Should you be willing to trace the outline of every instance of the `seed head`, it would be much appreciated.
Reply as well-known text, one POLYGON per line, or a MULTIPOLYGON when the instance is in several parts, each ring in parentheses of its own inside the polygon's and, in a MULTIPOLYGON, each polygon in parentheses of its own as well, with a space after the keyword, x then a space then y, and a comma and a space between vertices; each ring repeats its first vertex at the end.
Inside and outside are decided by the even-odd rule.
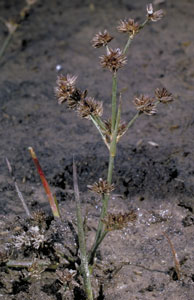
POLYGON ((140 96, 138 99, 137 96, 134 100, 134 103, 138 111, 142 112, 148 115, 152 115, 156 113, 156 109, 155 98, 152 98, 144 95, 140 95, 140 96))
POLYGON ((41 278, 41 273, 43 273, 45 271, 46 267, 46 266, 38 264, 37 260, 36 259, 32 262, 34 263, 28 268, 28 276, 32 279, 36 280, 40 280, 41 278))
POLYGON ((154 12, 153 7, 154 6, 150 3, 149 3, 146 8, 147 10, 147 16, 148 20, 150 20, 154 22, 156 22, 160 20, 164 17, 164 11, 161 9, 157 11, 154 12))
POLYGON ((135 23, 134 19, 129 19, 127 20, 120 20, 118 27, 117 25, 117 29, 119 32, 128 33, 132 39, 133 36, 139 32, 139 24, 137 23, 135 23))
POLYGON ((116 215, 116 214, 109 213, 107 216, 107 218, 103 220, 103 222, 105 225, 107 231, 118 230, 120 230, 127 226, 128 223, 131 222, 135 221, 137 217, 134 211, 130 211, 130 212, 124 214, 120 213, 116 215))
POLYGON ((102 102, 95 101, 94 98, 88 97, 86 97, 86 98, 80 101, 77 107, 77 111, 79 115, 83 118, 90 119, 90 115, 95 116, 101 116, 103 112, 103 107, 102 102))
POLYGON ((76 88, 72 94, 71 94, 67 100, 67 104, 70 109, 77 109, 77 105, 78 106, 80 101, 85 99, 87 95, 87 90, 86 90, 83 92, 76 88))
POLYGON ((108 194, 114 190, 114 186, 113 184, 109 185, 107 181, 102 179, 101 177, 98 182, 97 182, 92 185, 88 185, 87 187, 92 191, 99 194, 108 194))
MULTIPOLYGON (((108 120, 104 120, 104 124, 106 128, 107 129, 102 132, 105 134, 107 143, 110 144, 111 142, 111 119, 108 120)), ((125 122, 121 121, 120 121, 118 129, 117 138, 117 142, 119 141, 121 137, 125 134, 127 125, 125 122)))
POLYGON ((38 249, 43 247, 46 241, 46 238, 44 234, 44 231, 40 231, 39 227, 37 226, 31 226, 27 232, 23 232, 22 234, 15 237, 14 236, 15 246, 16 248, 27 247, 31 247, 35 249, 38 249))
POLYGON ((108 30, 104 30, 103 34, 102 32, 97 33, 92 40, 92 46, 95 48, 99 48, 103 46, 105 46, 114 38, 106 31, 108 30))
POLYGON ((75 89, 75 84, 77 77, 78 76, 72 76, 68 74, 66 75, 68 76, 64 76, 62 75, 58 76, 57 81, 57 86, 55 90, 56 96, 58 100, 59 105, 60 104, 67 101, 72 94, 74 93, 75 89))
POLYGON ((102 67, 104 68, 108 68, 111 72, 115 72, 119 70, 118 69, 123 67, 126 64, 127 60, 126 58, 120 49, 118 48, 114 50, 110 48, 110 49, 107 50, 107 55, 104 55, 100 57, 102 67))
POLYGON ((163 103, 167 103, 173 101, 173 97, 172 94, 167 91, 166 88, 162 88, 162 89, 157 88, 155 91, 155 94, 159 101, 163 103))

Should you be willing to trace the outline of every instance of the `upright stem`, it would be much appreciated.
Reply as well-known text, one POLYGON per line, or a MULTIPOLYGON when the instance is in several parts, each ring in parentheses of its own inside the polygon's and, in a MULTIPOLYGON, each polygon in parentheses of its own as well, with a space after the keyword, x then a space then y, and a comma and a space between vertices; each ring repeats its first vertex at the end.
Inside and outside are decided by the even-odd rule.
POLYGON ((115 128, 116 116, 116 105, 117 100, 116 96, 117 90, 117 79, 116 72, 113 73, 112 89, 112 112, 111 127, 111 133, 113 133, 115 128))
MULTIPOLYGON (((110 196, 110 194, 103 194, 102 197, 102 206, 101 213, 98 225, 95 241, 91 250, 89 256, 88 260, 89 264, 93 264, 93 260, 95 256, 96 251, 102 241, 107 233, 107 232, 103 230, 104 224, 103 225, 103 220, 106 216, 108 208, 108 203, 110 196)), ((117 136, 118 131, 118 127, 120 120, 121 108, 121 104, 119 104, 119 108, 118 108, 115 126, 115 128, 112 135, 112 141, 110 146, 109 157, 109 164, 108 168, 107 181, 110 186, 112 182, 112 176, 114 165, 114 159, 116 154, 117 136)))
POLYGON ((91 287, 90 273, 89 269, 88 262, 86 247, 85 237, 83 223, 80 200, 78 184, 77 179, 77 174, 75 162, 73 160, 73 173, 74 189, 76 204, 76 209, 78 228, 78 233, 79 245, 81 261, 81 271, 83 276, 84 282, 84 286, 87 298, 87 300, 93 300, 92 285, 91 287))

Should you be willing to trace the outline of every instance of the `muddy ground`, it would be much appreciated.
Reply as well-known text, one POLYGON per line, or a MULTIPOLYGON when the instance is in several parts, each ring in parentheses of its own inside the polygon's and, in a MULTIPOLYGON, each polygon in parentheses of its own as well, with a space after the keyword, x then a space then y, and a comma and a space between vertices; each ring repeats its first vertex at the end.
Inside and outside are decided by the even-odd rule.
MULTIPOLYGON (((1 126, 0 133, 1 144, 0 151, 0 222, 1 254, 0 299, 85 299, 82 287, 82 279, 76 274, 74 261, 78 255, 76 230, 75 207, 72 183, 72 155, 76 155, 83 211, 87 215, 88 229, 87 234, 88 248, 93 241, 101 204, 99 198, 87 190, 87 185, 97 181, 99 177, 106 177, 108 157, 107 149, 103 144, 99 135, 89 121, 81 119, 63 105, 58 105, 53 91, 58 73, 78 75, 78 84, 81 89, 88 89, 89 95, 104 102, 104 116, 108 117, 110 113, 111 74, 99 66, 99 56, 104 53, 104 49, 93 49, 89 43, 96 32, 106 29, 114 35, 113 46, 122 48, 126 37, 115 30, 118 20, 130 17, 142 22, 145 17, 146 0, 82 1, 78 0, 66 1, 58 0, 54 1, 39 0, 33 7, 28 15, 16 32, 0 63, 0 122, 1 126), (40 180, 28 151, 29 145, 34 148, 52 189, 56 194, 63 217, 61 221, 54 221, 40 180), (27 220, 5 162, 5 156, 9 159, 14 169, 14 175, 31 212, 36 213, 36 219, 27 220), (30 268, 16 267, 17 262, 34 262, 30 268), (38 260, 46 262, 44 267, 39 266, 38 260), (56 68, 59 64, 62 68, 59 73, 56 68), (72 262, 66 260, 71 256, 72 262)), ((93 287, 96 299, 163 300, 192 300, 194 296, 194 159, 193 151, 194 110, 194 66, 193 51, 194 7, 193 0, 166 0, 155 7, 166 11, 166 16, 162 21, 149 24, 134 40, 129 51, 127 66, 119 72, 119 89, 127 89, 123 96, 123 119, 127 121, 135 114, 133 96, 142 93, 153 95, 155 88, 165 86, 174 96, 174 102, 167 105, 160 105, 155 116, 142 115, 120 142, 113 180, 116 186, 110 201, 109 211, 116 213, 136 210, 137 222, 129 224, 124 230, 110 232, 99 249, 93 277, 93 287), (164 231, 170 239, 180 262, 180 279, 177 274, 170 246, 164 231)), ((4 19, 15 18, 24 5, 24 1, 1 0, 0 5, 0 14, 4 19)), ((0 29, 1 44, 8 32, 2 23, 0 29)))

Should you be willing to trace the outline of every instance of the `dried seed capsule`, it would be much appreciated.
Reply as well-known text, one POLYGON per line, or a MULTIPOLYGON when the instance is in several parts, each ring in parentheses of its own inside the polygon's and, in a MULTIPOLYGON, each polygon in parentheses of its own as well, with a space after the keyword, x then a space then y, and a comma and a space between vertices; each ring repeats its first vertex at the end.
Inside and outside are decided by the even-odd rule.
POLYGON ((108 30, 104 30, 103 34, 102 32, 97 33, 92 40, 92 46, 95 48, 99 48, 103 46, 105 46, 114 38, 106 31, 108 30))
POLYGON ((98 182, 97 182, 92 185, 88 185, 87 187, 92 191, 99 194, 108 194, 114 190, 114 186, 113 184, 109 184, 107 181, 102 179, 101 177, 98 182))
POLYGON ((150 3, 149 3, 146 8, 147 10, 147 16, 148 20, 150 20, 154 22, 156 22, 160 20, 164 17, 164 11, 161 9, 157 11, 154 12, 153 7, 154 6, 150 3))
POLYGON ((103 107, 102 102, 95 101, 94 98, 88 97, 86 97, 86 98, 80 101, 78 106, 77 107, 77 111, 79 115, 83 118, 89 119, 91 115, 94 116, 101 116, 103 112, 103 107))
POLYGON ((135 19, 129 19, 127 20, 120 20, 120 22, 118 26, 117 25, 117 29, 119 32, 128 33, 132 39, 136 33, 137 34, 139 31, 139 25, 138 23, 133 20, 135 19))
POLYGON ((107 49, 107 55, 104 55, 100 57, 102 67, 104 68, 108 68, 111 72, 115 72, 119 70, 118 69, 123 67, 126 63, 127 61, 126 57, 119 48, 118 48, 114 50, 110 48, 111 49, 107 49))
POLYGON ((142 112, 148 115, 152 115, 156 113, 156 109, 155 98, 152 98, 144 95, 140 95, 140 96, 135 98, 134 101, 134 103, 138 111, 142 112))
POLYGON ((171 92, 170 94, 166 89, 167 88, 163 88, 161 89, 157 88, 155 91, 155 94, 159 101, 163 103, 167 103, 173 101, 173 97, 171 92))
POLYGON ((77 78, 76 76, 72 76, 68 74, 66 75, 68 76, 64 76, 62 75, 58 76, 57 81, 57 86, 55 89, 56 96, 58 100, 59 105, 60 104, 67 101, 72 94, 74 93, 75 89, 75 83, 77 78))

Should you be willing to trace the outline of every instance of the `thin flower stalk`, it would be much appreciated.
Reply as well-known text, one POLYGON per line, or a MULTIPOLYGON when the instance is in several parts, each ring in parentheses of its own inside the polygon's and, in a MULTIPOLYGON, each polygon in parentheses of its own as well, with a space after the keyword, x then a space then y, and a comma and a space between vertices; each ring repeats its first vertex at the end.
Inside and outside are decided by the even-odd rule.
POLYGON ((83 220, 81 209, 80 199, 79 192, 77 177, 76 165, 74 159, 73 162, 73 174, 74 190, 76 205, 76 209, 78 232, 79 245, 81 260, 81 270, 84 281, 84 286, 87 298, 87 300, 93 300, 93 296, 91 283, 90 274, 89 268, 87 255, 85 238, 83 220))
POLYGON ((123 54, 127 54, 126 53, 133 39, 130 35, 129 37, 123 51, 123 54))
POLYGON ((115 128, 116 115, 117 95, 116 97, 117 91, 117 76, 116 72, 113 73, 112 84, 112 110, 111 127, 111 133, 113 133, 115 128))
POLYGON ((8 168, 9 172, 13 180, 15 187, 17 193, 19 198, 20 199, 22 204, 27 216, 30 217, 31 217, 31 213, 30 212, 23 196, 19 188, 15 177, 14 178, 13 170, 9 161, 7 157, 6 159, 6 161, 8 168))
MULTIPOLYGON (((129 35, 129 37, 123 51, 123 54, 126 54, 127 51, 130 46, 132 41, 133 41, 134 35, 133 36, 129 35)), ((136 34, 140 32, 140 30, 144 28, 144 27, 148 22, 150 20, 146 19, 140 26, 139 24, 138 32, 136 34)))
POLYGON ((1 58, 4 54, 13 36, 15 31, 16 31, 17 27, 14 32, 9 32, 9 33, 5 39, 3 44, 0 50, 0 60, 1 58))
POLYGON ((135 115, 129 122, 127 125, 126 130, 127 131, 134 123, 140 115, 141 113, 139 110, 135 115))
POLYGON ((52 212, 54 217, 60 218, 60 213, 58 208, 58 204, 56 198, 56 196, 52 194, 52 193, 49 186, 39 162, 37 157, 32 147, 27 148, 29 149, 30 153, 35 164, 38 172, 40 176, 43 186, 47 195, 52 212))
POLYGON ((93 123, 99 132, 104 142, 108 149, 108 150, 110 149, 110 145, 108 144, 106 140, 106 136, 103 134, 102 129, 102 125, 100 121, 95 116, 91 115, 90 116, 90 117, 93 123))

